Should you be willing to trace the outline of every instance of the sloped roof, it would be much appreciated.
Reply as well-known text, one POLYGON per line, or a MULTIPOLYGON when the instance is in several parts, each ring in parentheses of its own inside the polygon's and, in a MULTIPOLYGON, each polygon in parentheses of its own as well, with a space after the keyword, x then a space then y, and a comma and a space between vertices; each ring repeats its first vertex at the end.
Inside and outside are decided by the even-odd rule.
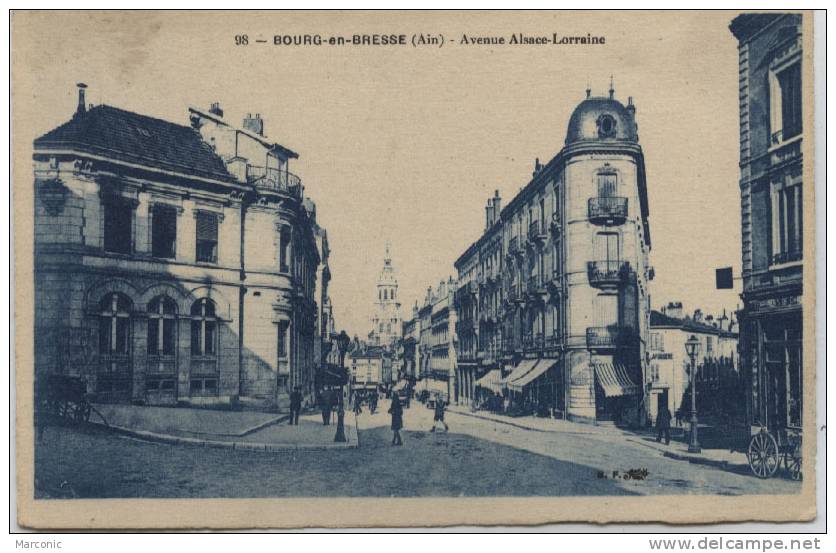
POLYGON ((229 174, 223 161, 201 137, 199 132, 189 127, 105 105, 99 105, 75 116, 69 121, 34 140, 35 150, 56 149, 70 149, 113 159, 195 176, 229 182, 235 182, 234 177, 229 174))
POLYGON ((736 335, 736 333, 721 329, 712 325, 695 321, 692 319, 681 319, 669 316, 659 311, 651 310, 650 317, 650 327, 674 327, 693 332, 729 335, 731 336, 736 335))

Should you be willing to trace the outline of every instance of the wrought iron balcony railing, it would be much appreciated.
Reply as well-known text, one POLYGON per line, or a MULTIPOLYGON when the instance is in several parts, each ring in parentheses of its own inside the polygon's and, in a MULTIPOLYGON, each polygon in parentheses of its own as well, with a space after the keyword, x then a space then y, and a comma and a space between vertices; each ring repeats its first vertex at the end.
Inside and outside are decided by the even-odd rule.
POLYGON ((261 166, 247 165, 247 180, 259 190, 264 191, 289 195, 302 198, 302 186, 301 179, 295 174, 275 168, 261 166))
POLYGON ((588 327, 586 333, 587 347, 590 349, 614 349, 620 344, 622 336, 622 328, 618 325, 612 325, 603 327, 588 327))
POLYGON ((626 197, 606 196, 599 196, 588 199, 588 217, 591 222, 598 224, 606 224, 610 225, 623 223, 627 219, 628 205, 628 201, 626 197))
POLYGON ((588 262, 588 277, 591 285, 597 287, 614 287, 620 284, 629 268, 629 264, 627 262, 611 260, 605 260, 601 261, 592 261, 588 262))

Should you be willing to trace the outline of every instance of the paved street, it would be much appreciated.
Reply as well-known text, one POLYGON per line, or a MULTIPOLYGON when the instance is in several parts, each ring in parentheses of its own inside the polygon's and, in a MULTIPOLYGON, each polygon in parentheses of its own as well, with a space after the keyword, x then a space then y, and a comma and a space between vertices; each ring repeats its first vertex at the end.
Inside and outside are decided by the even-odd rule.
POLYGON ((322 451, 256 452, 151 443, 111 434, 97 427, 46 427, 42 444, 36 444, 36 493, 38 497, 280 497, 309 496, 534 496, 599 495, 792 493, 800 489, 799 483, 780 478, 762 481, 743 472, 737 473, 665 458, 658 450, 643 444, 643 437, 627 438, 615 429, 568 424, 565 431, 547 432, 528 430, 456 413, 448 413, 449 433, 429 433, 433 413, 417 402, 405 411, 404 447, 392 447, 386 401, 381 401, 380 411, 372 416, 366 410, 358 419, 360 448, 322 451), (613 478, 611 473, 647 469, 645 480, 613 478))

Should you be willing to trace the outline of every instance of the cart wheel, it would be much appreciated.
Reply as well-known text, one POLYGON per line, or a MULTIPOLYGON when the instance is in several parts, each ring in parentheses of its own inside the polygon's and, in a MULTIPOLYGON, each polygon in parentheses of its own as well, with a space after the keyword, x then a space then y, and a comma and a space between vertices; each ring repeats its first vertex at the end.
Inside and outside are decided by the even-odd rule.
POLYGON ((750 442, 747 456, 750 467, 753 473, 760 478, 764 479, 773 476, 779 467, 780 461, 777 444, 773 436, 767 432, 761 431, 753 437, 750 442))
POLYGON ((784 461, 787 472, 792 479, 797 481, 802 480, 802 464, 801 445, 797 443, 791 450, 785 453, 784 461))

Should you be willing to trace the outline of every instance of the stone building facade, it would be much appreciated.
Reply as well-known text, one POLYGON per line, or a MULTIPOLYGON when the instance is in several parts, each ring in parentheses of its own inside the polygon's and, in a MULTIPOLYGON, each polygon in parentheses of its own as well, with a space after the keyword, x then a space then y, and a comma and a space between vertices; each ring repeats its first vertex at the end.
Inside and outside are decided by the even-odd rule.
POLYGON ((802 336, 803 214, 802 143, 806 140, 802 109, 802 82, 806 74, 802 60, 802 16, 798 14, 742 14, 732 21, 730 29, 739 42, 740 138, 740 175, 742 247, 743 309, 739 314, 742 363, 750 390, 748 410, 753 424, 764 425, 777 430, 801 428, 803 388, 802 336))
POLYGON ((658 311, 651 311, 648 350, 650 359, 648 373, 648 416, 654 421, 660 407, 666 406, 672 414, 682 407, 685 412, 690 412, 690 404, 682 405, 683 395, 687 391, 690 378, 690 361, 684 344, 692 335, 700 341, 699 356, 694 360, 698 368, 697 378, 716 378, 720 366, 738 372, 740 368, 738 350, 738 336, 736 322, 725 313, 717 317, 703 316, 699 309, 692 314, 684 315, 681 303, 672 302, 658 311))
POLYGON ((35 377, 54 372, 84 377, 97 400, 143 404, 211 404, 251 401, 262 406, 285 406, 289 390, 298 385, 306 395, 312 394, 317 311, 315 294, 319 256, 314 235, 315 215, 312 202, 305 203, 303 184, 287 167, 298 154, 265 138, 262 118, 248 115, 242 127, 229 124, 217 103, 208 110, 191 108, 186 126, 104 105, 87 108, 82 84, 75 116, 34 141, 35 233, 35 377))
POLYGON ((647 284, 652 274, 648 264, 650 244, 645 172, 632 100, 626 106, 615 99, 612 88, 607 96, 594 98, 588 90, 586 99, 577 106, 570 119, 563 149, 545 165, 536 162, 532 180, 503 208, 497 194, 487 203, 485 232, 456 262, 463 290, 457 296, 457 309, 463 312, 458 329, 463 361, 475 364, 473 386, 463 388, 472 397, 480 378, 493 369, 502 371, 504 393, 520 406, 583 421, 610 419, 642 421, 649 308, 647 284))

